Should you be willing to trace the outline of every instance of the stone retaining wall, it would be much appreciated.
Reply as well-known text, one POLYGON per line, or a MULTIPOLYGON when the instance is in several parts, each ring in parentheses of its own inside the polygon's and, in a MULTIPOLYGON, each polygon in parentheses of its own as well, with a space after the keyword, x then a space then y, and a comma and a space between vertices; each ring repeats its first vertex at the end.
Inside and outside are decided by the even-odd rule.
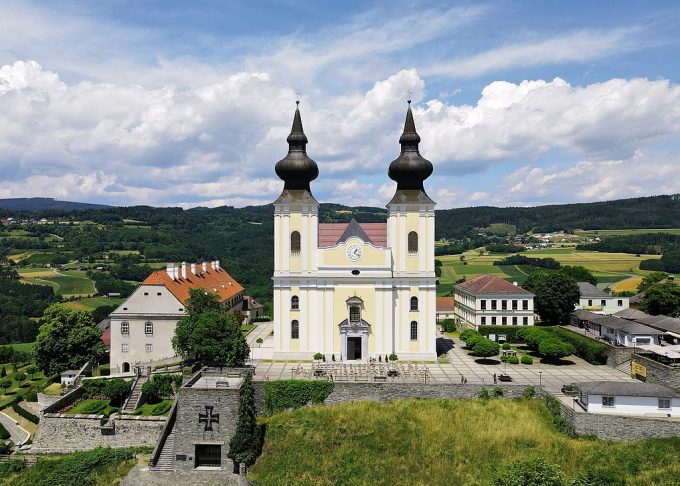
POLYGON ((107 424, 107 419, 100 415, 77 415, 46 413, 42 417, 31 448, 31 452, 70 452, 80 450, 87 450, 99 447, 121 448, 139 446, 154 446, 160 434, 167 417, 116 416, 107 424), (104 423, 109 426, 102 427, 104 423))
POLYGON ((37 402, 41 410, 45 409, 47 407, 54 404, 62 398, 61 395, 48 395, 43 393, 37 392, 37 402))
POLYGON ((67 406, 70 405, 83 396, 84 390, 82 387, 79 387, 65 395, 60 397, 50 405, 49 405, 43 409, 43 413, 56 413, 58 412, 67 406))
MULTIPOLYGON (((634 349, 629 347, 612 346, 607 343, 602 343, 607 345, 609 350, 606 364, 611 367, 615 368, 625 362, 630 360, 633 353, 634 349)), ((602 342, 601 340, 596 342, 602 342)))
POLYGON ((633 360, 646 367, 646 382, 660 384, 674 388, 680 387, 680 367, 676 367, 668 366, 643 355, 637 354, 633 356, 633 360))

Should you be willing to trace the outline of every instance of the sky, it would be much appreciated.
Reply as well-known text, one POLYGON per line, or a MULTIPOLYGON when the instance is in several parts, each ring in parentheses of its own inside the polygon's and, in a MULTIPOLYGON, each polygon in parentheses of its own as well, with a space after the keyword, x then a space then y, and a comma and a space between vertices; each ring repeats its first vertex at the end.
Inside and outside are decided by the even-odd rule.
POLYGON ((311 189, 318 201, 357 205, 385 206, 396 186, 387 176, 388 164, 398 156, 407 98, 411 94, 422 155, 434 163, 434 172, 424 186, 439 208, 478 206, 523 206, 604 200, 680 192, 680 3, 627 1, 475 2, 383 1, 134 1, 112 0, 105 2, 3 0, 0 4, 0 198, 43 197, 117 205, 194 206, 245 206, 271 203, 284 186, 274 173, 274 164, 285 155, 297 96, 308 141, 307 154, 318 163, 320 174, 311 189))

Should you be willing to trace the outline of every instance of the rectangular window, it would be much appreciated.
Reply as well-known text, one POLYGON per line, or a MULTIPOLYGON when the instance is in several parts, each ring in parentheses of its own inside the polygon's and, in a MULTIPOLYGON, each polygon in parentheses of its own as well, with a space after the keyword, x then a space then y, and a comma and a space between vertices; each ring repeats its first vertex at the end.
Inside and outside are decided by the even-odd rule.
POLYGON ((529 308, 529 301, 527 300, 523 300, 523 307, 522 305, 523 310, 528 310, 529 308))
POLYGON ((127 343, 123 343, 121 346, 121 350, 123 353, 127 353, 128 351, 128 345, 127 343))
POLYGON ((502 319, 502 325, 507 325, 507 317, 503 316, 502 319))
POLYGON ((612 396, 603 396, 602 399, 602 406, 607 407, 614 407, 614 397, 612 396))
POLYGON ((480 309, 482 310, 486 310, 486 300, 480 300, 480 309))
POLYGON ((221 445, 196 444, 195 449, 195 467, 221 467, 221 445))
POLYGON ((592 307, 593 304, 592 303, 593 301, 592 300, 588 300, 588 306, 591 307, 592 307))
POLYGON ((671 399, 669 398, 659 398, 658 401, 658 407, 659 409, 670 410, 671 408, 671 399))
POLYGON ((523 325, 526 326, 528 325, 528 317, 523 317, 523 325))
POLYGON ((518 321, 516 316, 513 316, 512 319, 512 325, 515 326, 517 325, 518 321))
POLYGON ((148 342, 145 346, 145 349, 147 353, 151 353, 153 350, 153 345, 149 343, 148 342))
POLYGON ((413 341, 418 339, 418 328, 417 323, 416 321, 412 321, 410 325, 410 339, 413 341))
POLYGON ((129 322, 125 321, 124 320, 121 324, 121 334, 129 334, 129 322))
POLYGON ((497 319, 495 316, 491 318, 492 325, 496 325, 497 321, 497 319))
POLYGON ((518 308, 518 301, 516 300, 512 300, 512 310, 517 310, 518 308))
POLYGON ((601 300, 601 306, 606 306, 606 300, 601 300))
POLYGON ((149 321, 145 322, 145 334, 150 335, 154 334, 153 333, 153 322, 149 321))
POLYGON ((502 300, 502 310, 507 310, 507 300, 502 300))
POLYGON ((483 316, 481 318, 481 325, 486 325, 486 318, 487 317, 483 316))
POLYGON ((617 302, 618 306, 621 307, 623 306, 623 300, 619 299, 617 302))
POLYGON ((496 300, 492 300, 491 303, 491 309, 493 310, 497 310, 497 302, 496 300))

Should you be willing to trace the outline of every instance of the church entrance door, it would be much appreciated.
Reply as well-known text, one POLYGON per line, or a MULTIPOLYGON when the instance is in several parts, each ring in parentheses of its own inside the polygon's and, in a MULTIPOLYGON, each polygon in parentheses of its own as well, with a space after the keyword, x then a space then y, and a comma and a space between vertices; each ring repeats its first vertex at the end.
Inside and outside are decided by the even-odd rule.
POLYGON ((362 360, 362 337, 347 337, 347 360, 362 360))

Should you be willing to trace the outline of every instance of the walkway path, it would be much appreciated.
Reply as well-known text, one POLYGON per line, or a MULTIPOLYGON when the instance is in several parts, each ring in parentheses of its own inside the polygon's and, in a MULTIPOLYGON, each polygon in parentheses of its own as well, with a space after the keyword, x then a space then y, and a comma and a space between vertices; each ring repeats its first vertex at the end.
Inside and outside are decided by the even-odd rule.
POLYGON ((10 434, 12 441, 16 444, 22 444, 30 438, 30 433, 18 425, 15 420, 3 412, 0 412, 0 422, 4 427, 10 434))

